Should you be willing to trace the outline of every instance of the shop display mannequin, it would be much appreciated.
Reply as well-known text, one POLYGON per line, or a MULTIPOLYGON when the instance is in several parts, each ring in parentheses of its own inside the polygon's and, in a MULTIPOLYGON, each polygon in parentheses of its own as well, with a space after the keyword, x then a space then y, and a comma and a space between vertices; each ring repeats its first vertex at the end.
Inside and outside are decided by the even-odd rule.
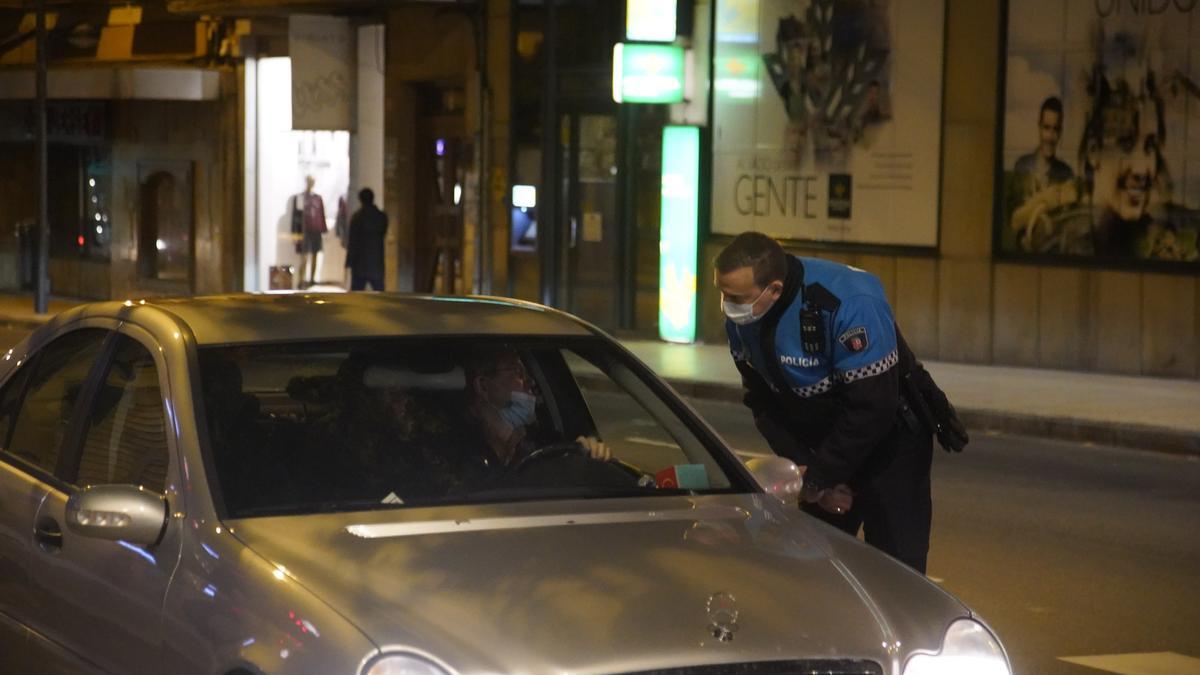
POLYGON ((297 288, 305 288, 316 283, 319 257, 322 249, 322 238, 327 229, 323 200, 313 189, 315 178, 310 175, 305 177, 306 187, 305 191, 293 197, 291 229, 297 252, 300 256, 300 265, 297 288))

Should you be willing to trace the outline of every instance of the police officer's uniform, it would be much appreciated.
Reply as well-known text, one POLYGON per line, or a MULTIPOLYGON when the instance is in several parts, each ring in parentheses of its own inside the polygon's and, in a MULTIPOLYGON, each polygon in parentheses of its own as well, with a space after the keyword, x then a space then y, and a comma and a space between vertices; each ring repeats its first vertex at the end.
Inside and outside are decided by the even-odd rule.
POLYGON ((898 334, 883 288, 875 275, 826 260, 788 256, 789 268, 781 297, 761 319, 743 326, 726 320, 731 351, 746 388, 744 402, 752 411, 758 428, 775 452, 807 467, 805 486, 828 489, 845 482, 856 493, 848 514, 832 515, 813 503, 804 507, 808 512, 854 535, 862 525, 866 541, 924 573, 931 520, 930 477, 932 434, 915 420, 900 397, 900 361, 915 361, 898 334))

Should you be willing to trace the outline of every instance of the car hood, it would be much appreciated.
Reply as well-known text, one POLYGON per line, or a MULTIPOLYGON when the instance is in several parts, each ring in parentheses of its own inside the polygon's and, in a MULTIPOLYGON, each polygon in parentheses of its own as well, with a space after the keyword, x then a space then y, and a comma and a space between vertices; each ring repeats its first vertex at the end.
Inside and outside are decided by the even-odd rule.
POLYGON ((769 496, 756 494, 547 502, 245 519, 228 523, 237 537, 354 623, 381 647, 409 648, 434 655, 459 672, 627 672, 694 664, 825 658, 870 659, 891 673, 911 649, 937 649, 946 625, 969 612, 959 602, 911 570, 769 496))

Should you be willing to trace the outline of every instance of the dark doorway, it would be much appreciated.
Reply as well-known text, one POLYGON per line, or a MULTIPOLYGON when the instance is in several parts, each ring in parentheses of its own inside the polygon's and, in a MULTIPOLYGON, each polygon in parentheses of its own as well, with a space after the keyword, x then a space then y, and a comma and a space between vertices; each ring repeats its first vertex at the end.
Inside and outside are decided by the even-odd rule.
POLYGON ((139 164, 139 208, 137 270, 140 279, 161 281, 190 287, 192 263, 192 192, 191 167, 189 162, 155 162, 139 164))
POLYGON ((459 294, 464 292, 463 261, 463 202, 467 171, 471 160, 472 146, 466 137, 463 113, 463 93, 461 88, 431 87, 420 90, 420 118, 417 142, 416 211, 418 218, 415 235, 415 290, 438 294, 459 294))

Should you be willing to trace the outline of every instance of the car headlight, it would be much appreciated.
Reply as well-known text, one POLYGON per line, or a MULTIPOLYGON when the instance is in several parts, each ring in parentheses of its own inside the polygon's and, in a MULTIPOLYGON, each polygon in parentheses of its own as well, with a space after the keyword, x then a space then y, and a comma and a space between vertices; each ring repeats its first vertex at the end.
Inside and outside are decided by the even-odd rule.
POLYGON ((1012 675, 1007 657, 1000 643, 985 626, 971 619, 959 619, 951 624, 944 636, 941 650, 936 654, 916 654, 909 659, 904 669, 904 675, 947 675, 965 673, 976 675, 1012 675))
POLYGON ((363 675, 450 675, 447 670, 430 659, 413 653, 385 653, 368 662, 362 671, 363 675))

